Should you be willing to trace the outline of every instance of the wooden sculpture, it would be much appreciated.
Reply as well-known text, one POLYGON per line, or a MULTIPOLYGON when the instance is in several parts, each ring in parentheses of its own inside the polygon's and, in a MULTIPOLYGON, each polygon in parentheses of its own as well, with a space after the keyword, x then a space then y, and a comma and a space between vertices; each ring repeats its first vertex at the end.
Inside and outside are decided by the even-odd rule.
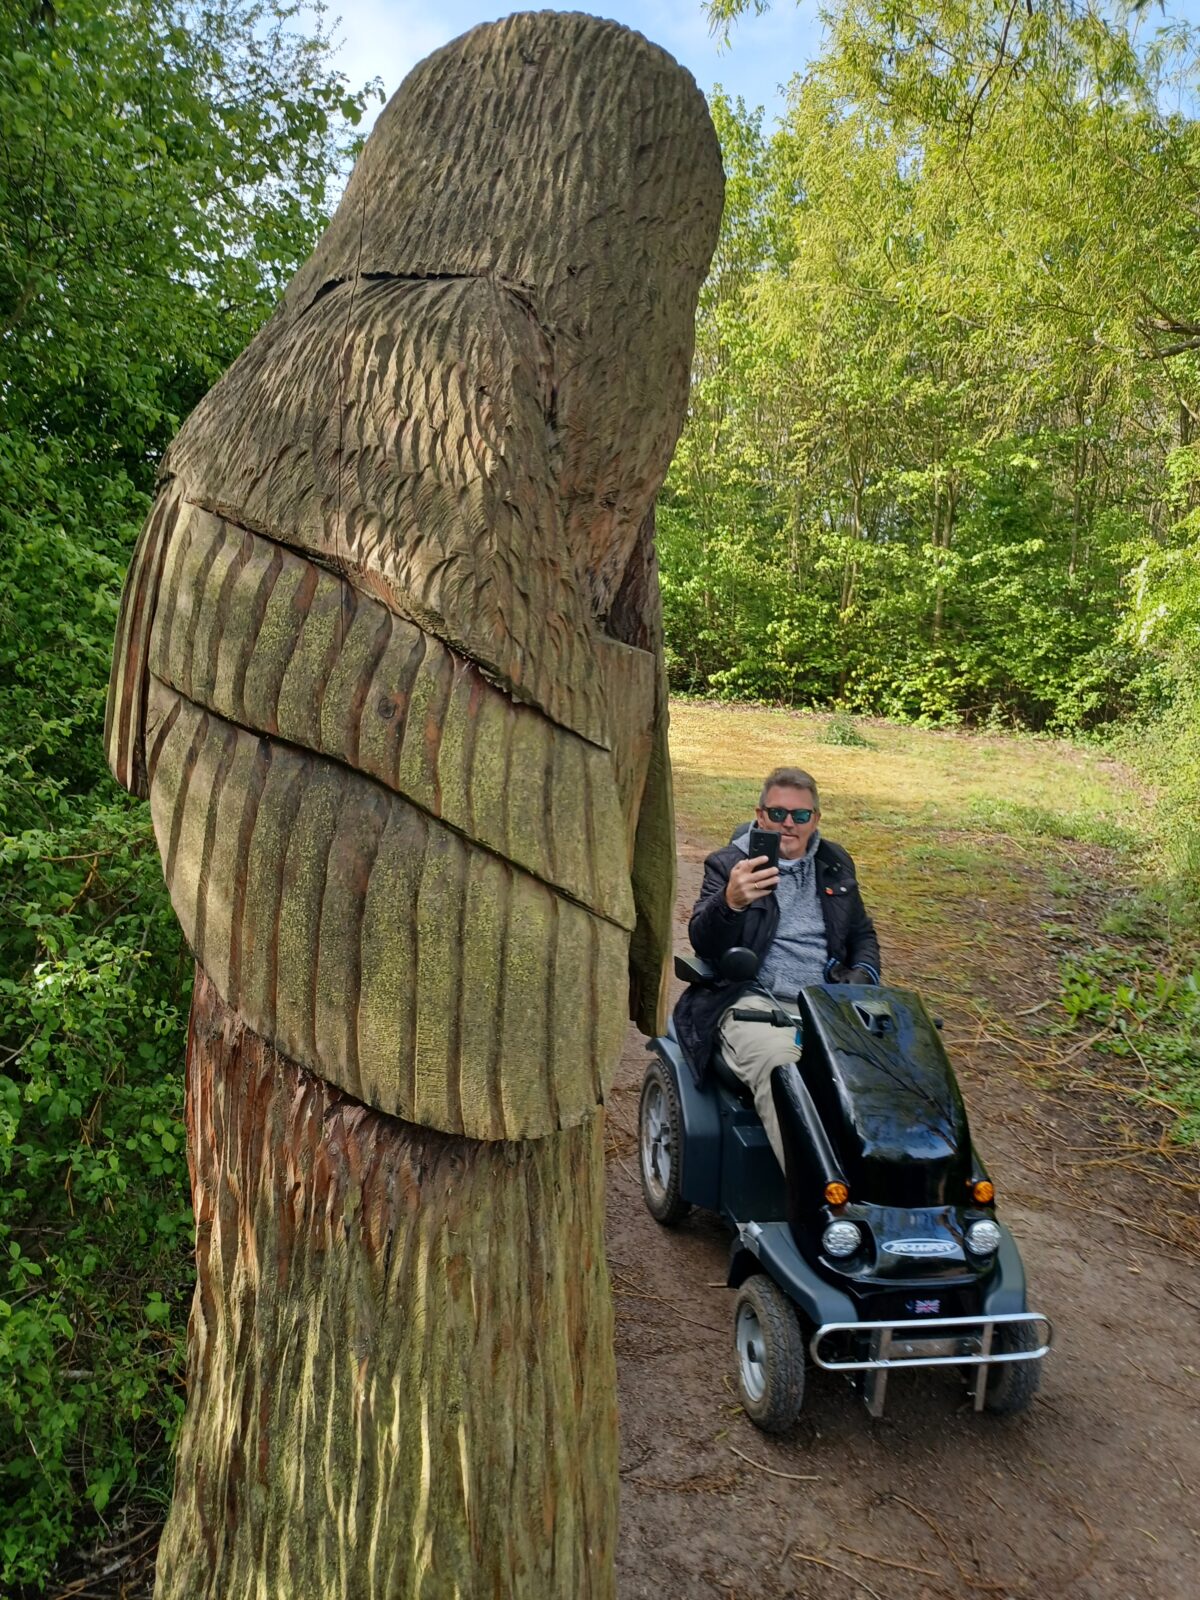
POLYGON ((715 240, 723 192, 718 149, 703 100, 685 71, 633 32, 586 17, 540 12, 477 29, 420 64, 380 116, 333 222, 268 324, 187 421, 169 451, 123 595, 108 706, 108 758, 119 781, 148 798, 171 898, 197 961, 187 1077, 199 1276, 189 1333, 189 1398, 157 1585, 163 1600, 611 1595, 617 1448, 610 1303, 602 1244, 601 1105, 630 1014, 646 1032, 658 1025, 672 904, 673 842, 652 509, 686 409, 695 301, 715 240))

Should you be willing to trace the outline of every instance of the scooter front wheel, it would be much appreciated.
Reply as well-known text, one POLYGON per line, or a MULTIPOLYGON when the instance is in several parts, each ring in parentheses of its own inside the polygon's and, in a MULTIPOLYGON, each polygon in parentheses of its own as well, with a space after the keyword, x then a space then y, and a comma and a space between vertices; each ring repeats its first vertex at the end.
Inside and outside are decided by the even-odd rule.
POLYGON ((664 1226, 672 1226, 687 1215, 692 1206, 680 1196, 682 1132, 682 1118, 677 1087, 671 1073, 660 1060, 653 1059, 647 1067, 642 1088, 639 1110, 639 1161, 642 1192, 646 1206, 652 1217, 664 1226))
MULTIPOLYGON (((999 1363, 989 1369, 984 1398, 984 1410, 996 1415, 1013 1415, 1023 1411, 1031 1404, 1040 1386, 1042 1361, 1038 1360, 999 1363)), ((1036 1350, 1041 1342, 1039 1330, 1034 1323, 997 1324, 993 1338, 993 1347, 999 1352, 1036 1350)))

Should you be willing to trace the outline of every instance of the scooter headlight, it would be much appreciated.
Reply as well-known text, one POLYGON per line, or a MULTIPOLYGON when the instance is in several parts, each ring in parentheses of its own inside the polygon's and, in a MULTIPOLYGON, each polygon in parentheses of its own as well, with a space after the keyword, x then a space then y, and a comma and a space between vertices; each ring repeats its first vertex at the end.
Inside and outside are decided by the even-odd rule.
POLYGON ((969 1224, 964 1238, 968 1249, 973 1255, 984 1256, 994 1254, 1001 1244, 1002 1234, 998 1224, 990 1220, 980 1220, 969 1224))
POLYGON ((834 1258, 844 1258, 853 1254, 861 1246, 862 1234, 860 1229, 855 1223, 845 1220, 837 1220, 827 1226, 822 1236, 822 1244, 827 1255, 834 1258))

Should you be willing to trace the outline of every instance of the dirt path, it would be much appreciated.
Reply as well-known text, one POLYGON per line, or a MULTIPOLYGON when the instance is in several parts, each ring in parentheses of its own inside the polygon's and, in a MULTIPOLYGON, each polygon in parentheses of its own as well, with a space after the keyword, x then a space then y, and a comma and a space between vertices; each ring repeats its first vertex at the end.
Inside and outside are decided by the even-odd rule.
MULTIPOLYGON (((1045 1071, 1041 1087, 1027 1062, 1051 1059, 1036 1033, 1040 1003, 1054 993, 1055 954, 1041 929, 1040 880, 1030 869, 1025 912, 981 940, 961 997, 936 994, 976 1137, 997 1185, 1001 1211, 1021 1242, 1034 1306, 1052 1317, 1056 1336, 1037 1403, 1023 1419, 977 1417, 952 1376, 908 1373, 892 1378, 886 1418, 874 1422, 844 1379, 823 1372, 810 1377, 804 1415, 794 1434, 781 1441, 761 1434, 741 1414, 734 1391, 727 1230, 714 1218, 695 1213, 673 1232, 659 1228, 642 1207, 634 1133, 645 1043, 631 1032, 610 1106, 609 1246, 615 1293, 622 1434, 622 1533, 618 1559, 620 1600, 703 1600, 707 1597, 917 1600, 928 1595, 1023 1600, 1045 1595, 1101 1600, 1189 1600, 1200 1585, 1200 1281, 1194 1192, 1093 1162, 1124 1114, 1121 1100, 1063 1092, 1045 1071)), ((678 947, 686 950, 686 916, 698 890, 703 844, 681 839, 678 947)), ((937 994, 937 976, 892 961, 890 977, 937 994)))

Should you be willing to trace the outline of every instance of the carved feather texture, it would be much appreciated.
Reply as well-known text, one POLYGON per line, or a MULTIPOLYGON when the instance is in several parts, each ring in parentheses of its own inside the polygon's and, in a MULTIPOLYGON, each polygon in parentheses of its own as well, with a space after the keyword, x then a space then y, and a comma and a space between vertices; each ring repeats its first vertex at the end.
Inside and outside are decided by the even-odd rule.
POLYGON ((478 278, 427 282, 400 279, 340 285, 295 323, 268 328, 188 421, 163 463, 189 499, 227 515, 233 522, 314 554, 371 585, 386 602, 474 660, 507 690, 593 742, 607 745, 610 738, 592 644, 595 631, 584 580, 563 537, 554 446, 546 420, 550 387, 545 339, 515 296, 478 278))
POLYGON ((147 667, 156 679, 231 722, 336 760, 407 796, 416 806, 628 930, 634 925, 628 878, 629 845, 623 808, 636 818, 635 774, 645 768, 653 701, 650 657, 606 641, 600 653, 606 698, 646 724, 641 737, 618 740, 620 758, 561 728, 499 690, 468 660, 340 577, 260 536, 244 532, 197 508, 185 507, 162 567, 163 617, 153 636, 147 667))

